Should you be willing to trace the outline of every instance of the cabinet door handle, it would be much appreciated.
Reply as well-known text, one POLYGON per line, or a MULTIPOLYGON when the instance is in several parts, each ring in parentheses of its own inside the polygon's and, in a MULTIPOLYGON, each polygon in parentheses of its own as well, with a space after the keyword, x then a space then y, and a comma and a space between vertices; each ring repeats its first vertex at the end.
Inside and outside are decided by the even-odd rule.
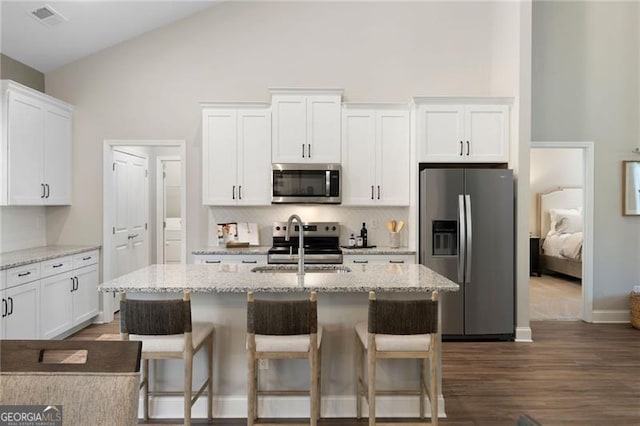
POLYGON ((52 268, 58 268, 63 266, 63 263, 59 263, 61 264, 53 265, 52 268))
POLYGON ((373 201, 374 197, 374 185, 371 185, 371 198, 373 201))
POLYGON ((302 158, 305 158, 305 144, 302 144, 302 158))
POLYGON ((232 199, 235 200, 235 193, 236 185, 233 185, 232 190, 232 199))
POLYGON ((238 199, 242 200, 240 199, 242 199, 242 194, 241 189, 242 191, 242 185, 238 186, 238 199))
POLYGON ((49 198, 50 194, 50 189, 49 184, 45 184, 46 190, 46 197, 44 198, 49 198))
POLYGON ((360 264, 367 264, 368 262, 368 260, 353 260, 353 263, 360 264))
POLYGON ((84 261, 89 260, 93 257, 89 256, 87 257, 83 257, 82 260, 84 261))
POLYGON ((217 264, 221 263, 221 260, 205 260, 205 263, 210 264, 217 264))
POLYGON ((75 284, 74 277, 71 277, 70 279, 72 283, 72 286, 70 291, 71 293, 75 291, 75 284))
POLYGON ((28 272, 20 273, 19 272, 18 277, 22 277, 30 275, 31 273, 30 271, 26 271, 28 272))
POLYGON ((466 141, 467 147, 466 155, 469 156, 470 154, 470 143, 468 140, 466 141))
POLYGON ((403 264, 406 262, 403 260, 389 260, 389 263, 394 264, 403 264))
POLYGON ((3 303, 2 310, 2 318, 6 317, 7 315, 7 308, 8 308, 7 304, 7 300, 4 298, 2 298, 2 305, 3 303))
POLYGON ((308 144, 308 158, 311 158, 312 154, 311 153, 311 144, 308 144))
POLYGON ((79 288, 79 280, 77 276, 75 278, 75 290, 77 291, 79 288))
POLYGON ((377 199, 380 200, 380 193, 381 193, 380 189, 380 185, 378 185, 377 188, 377 199))
POLYGON ((11 297, 9 297, 10 307, 8 313, 7 312, 6 316, 9 316, 13 314, 14 306, 13 302, 13 298, 11 297))
POLYGON ((462 156, 463 154, 463 141, 460 141, 460 154, 458 155, 462 156))
POLYGON ((257 264, 257 260, 250 261, 248 260, 242 260, 242 263, 245 264, 257 264))
POLYGON ((41 198, 45 198, 46 192, 45 184, 41 183, 41 187, 42 191, 41 198))

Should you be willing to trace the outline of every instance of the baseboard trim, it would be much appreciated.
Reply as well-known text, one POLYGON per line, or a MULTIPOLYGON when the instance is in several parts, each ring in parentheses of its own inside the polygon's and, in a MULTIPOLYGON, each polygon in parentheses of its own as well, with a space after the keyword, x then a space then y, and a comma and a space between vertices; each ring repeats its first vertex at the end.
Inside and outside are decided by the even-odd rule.
POLYGON ((592 323, 630 323, 630 314, 629 310, 594 310, 592 313, 592 323))
POLYGON ((515 340, 517 342, 533 342, 532 337, 532 331, 530 327, 517 327, 516 329, 515 340))
MULTIPOLYGON (((258 406, 260 417, 271 418, 303 418, 309 416, 309 398, 304 396, 296 397, 289 396, 285 397, 260 397, 258 406)), ((379 396, 376 400, 376 411, 378 417, 419 417, 419 407, 417 403, 417 397, 409 397, 379 396)), ((328 418, 356 418, 356 396, 327 396, 322 398, 322 408, 321 417, 328 418)), ((150 418, 165 419, 183 418, 183 398, 178 396, 159 396, 150 398, 149 405, 150 418)), ((247 418, 247 401, 245 396, 222 396, 213 398, 213 418, 247 418)), ((206 418, 207 414, 206 405, 206 396, 201 396, 192 407, 192 419, 206 418)), ((444 399, 442 395, 438 397, 438 418, 446 418, 444 399)), ((367 417, 368 405, 363 397, 363 417, 367 417)), ((139 418, 143 417, 143 402, 142 397, 139 402, 139 418)), ((425 416, 430 418, 431 408, 427 402, 425 410, 425 416)))

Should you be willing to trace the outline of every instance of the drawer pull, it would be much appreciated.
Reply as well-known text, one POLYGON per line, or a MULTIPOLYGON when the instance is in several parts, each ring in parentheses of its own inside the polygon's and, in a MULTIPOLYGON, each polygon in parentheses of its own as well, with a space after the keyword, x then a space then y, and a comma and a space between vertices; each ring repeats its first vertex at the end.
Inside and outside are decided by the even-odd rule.
POLYGON ((89 260, 93 257, 91 256, 86 256, 88 257, 83 257, 82 260, 84 261, 89 260))
POLYGON ((30 275, 31 273, 30 271, 26 271, 28 272, 20 273, 19 272, 18 277, 22 277, 30 275))
POLYGON ((257 264, 257 260, 250 261, 248 260, 242 260, 242 263, 245 264, 257 264))
POLYGON ((12 297, 8 297, 9 303, 10 301, 10 306, 9 310, 6 314, 6 316, 12 315, 13 313, 14 307, 13 303, 13 299, 12 297))
POLYGON ((353 263, 360 264, 367 264, 368 262, 368 260, 353 260, 353 263))
POLYGON ((210 264, 218 264, 222 262, 219 260, 206 260, 205 263, 210 264))
POLYGON ((59 263, 61 264, 53 265, 52 268, 58 268, 63 266, 63 263, 59 263))
POLYGON ((389 260, 389 263, 394 264, 403 264, 406 262, 403 260, 389 260))

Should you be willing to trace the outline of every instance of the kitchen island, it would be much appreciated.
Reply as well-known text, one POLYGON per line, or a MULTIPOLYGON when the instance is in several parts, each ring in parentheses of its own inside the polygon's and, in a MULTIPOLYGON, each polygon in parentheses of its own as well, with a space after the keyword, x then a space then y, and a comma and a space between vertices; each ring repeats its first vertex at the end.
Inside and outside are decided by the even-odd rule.
MULTIPOLYGON (((176 298, 184 289, 192 292, 192 316, 195 321, 209 321, 215 324, 216 332, 214 354, 214 417, 246 417, 246 292, 253 291, 257 297, 275 299, 300 298, 312 290, 318 291, 318 322, 323 328, 322 345, 322 417, 354 417, 356 404, 355 389, 355 323, 367 320, 368 291, 374 290, 390 298, 426 298, 429 292, 458 291, 458 285, 439 274, 419 264, 368 264, 327 266, 325 271, 310 270, 301 278, 294 272, 282 272, 283 266, 268 265, 279 271, 259 272, 264 265, 224 264, 190 265, 152 265, 102 284, 99 289, 106 292, 125 292, 132 298, 176 298)), ((308 389, 307 365, 305 360, 271 360, 259 371, 261 388, 308 389)), ((378 371, 379 389, 418 387, 419 363, 405 360, 386 360, 381 362, 378 371)), ((308 417, 308 397, 265 397, 260 400, 260 416, 265 417, 308 417)), ((381 396, 377 401, 378 416, 416 417, 418 413, 417 397, 401 397, 381 396)), ((180 388, 182 381, 182 361, 158 361, 152 371, 152 380, 159 388, 167 390, 180 388)), ((152 417, 181 417, 182 400, 179 396, 156 398, 150 408, 152 417)), ((194 388, 200 384, 206 369, 203 353, 194 362, 194 388)), ((204 401, 194 404, 194 418, 203 417, 207 414, 204 401)), ((440 413, 444 413, 444 399, 439 395, 440 413)))

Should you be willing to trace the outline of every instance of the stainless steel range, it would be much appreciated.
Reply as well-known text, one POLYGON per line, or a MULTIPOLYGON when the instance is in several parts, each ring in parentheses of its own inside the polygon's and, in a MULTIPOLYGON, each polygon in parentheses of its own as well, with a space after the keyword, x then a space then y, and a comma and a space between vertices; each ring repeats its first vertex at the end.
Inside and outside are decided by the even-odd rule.
MULTIPOLYGON (((306 264, 341 264, 343 259, 341 250, 339 244, 340 226, 338 222, 303 222, 304 242, 304 259, 306 264)), ((268 253, 268 263, 273 264, 293 264, 298 262, 298 238, 300 230, 299 224, 294 225, 294 229, 290 230, 290 241, 285 241, 287 222, 274 222, 272 230, 273 244, 268 253)))

